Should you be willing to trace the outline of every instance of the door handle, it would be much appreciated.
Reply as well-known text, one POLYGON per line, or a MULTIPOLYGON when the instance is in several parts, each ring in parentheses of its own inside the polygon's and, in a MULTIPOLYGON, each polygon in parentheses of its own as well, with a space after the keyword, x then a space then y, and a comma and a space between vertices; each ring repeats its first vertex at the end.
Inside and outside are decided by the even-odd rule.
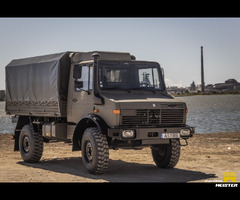
POLYGON ((75 98, 71 100, 73 101, 71 102, 77 102, 77 99, 75 98))

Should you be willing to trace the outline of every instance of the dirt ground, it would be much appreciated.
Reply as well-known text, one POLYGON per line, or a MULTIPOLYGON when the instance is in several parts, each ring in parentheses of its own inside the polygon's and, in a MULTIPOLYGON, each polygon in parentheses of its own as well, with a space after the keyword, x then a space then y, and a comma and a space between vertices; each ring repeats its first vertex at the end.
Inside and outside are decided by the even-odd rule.
POLYGON ((240 182, 240 131, 233 133, 196 134, 194 137, 189 139, 189 145, 181 148, 181 154, 179 162, 174 169, 161 169, 156 166, 153 161, 149 146, 140 150, 110 150, 110 159, 108 173, 101 175, 95 175, 89 174, 83 165, 81 157, 81 152, 71 152, 72 145, 62 142, 56 143, 44 143, 44 150, 43 155, 39 163, 23 163, 19 152, 14 152, 13 149, 14 142, 11 138, 11 134, 0 134, 0 182, 223 182, 224 178, 224 172, 235 172, 236 182, 240 182))

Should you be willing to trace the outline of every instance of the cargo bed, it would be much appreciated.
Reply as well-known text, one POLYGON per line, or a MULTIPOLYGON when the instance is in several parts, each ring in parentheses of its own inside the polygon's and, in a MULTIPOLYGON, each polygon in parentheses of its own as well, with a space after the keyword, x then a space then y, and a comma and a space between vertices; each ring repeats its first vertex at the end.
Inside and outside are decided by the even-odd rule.
POLYGON ((69 54, 72 52, 64 52, 55 54, 34 57, 21 59, 12 60, 6 67, 6 113, 12 115, 22 115, 62 117, 66 116, 67 97, 70 66, 70 61, 69 54))

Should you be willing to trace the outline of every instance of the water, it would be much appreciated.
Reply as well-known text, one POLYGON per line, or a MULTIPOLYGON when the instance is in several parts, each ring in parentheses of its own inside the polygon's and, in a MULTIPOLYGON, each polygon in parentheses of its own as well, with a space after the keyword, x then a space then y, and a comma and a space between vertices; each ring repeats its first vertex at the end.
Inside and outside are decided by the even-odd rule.
POLYGON ((9 115, 6 115, 5 110, 5 102, 0 102, 0 133, 13 133, 14 131, 15 125, 17 124, 13 124, 11 119, 9 115))
MULTIPOLYGON (((188 112, 187 124, 196 127, 196 133, 202 133, 225 132, 231 132, 240 131, 240 95, 205 95, 203 96, 176 97, 186 102, 188 107, 189 113, 188 112)), ((0 133, 13 133, 16 124, 12 124, 11 119, 8 115, 6 115, 4 110, 5 106, 5 102, 0 102, 0 133)))
POLYGON ((240 131, 240 95, 205 95, 203 96, 176 97, 186 102, 189 110, 187 118, 187 124, 191 125, 196 127, 196 133, 202 133, 225 132, 231 132, 240 131))

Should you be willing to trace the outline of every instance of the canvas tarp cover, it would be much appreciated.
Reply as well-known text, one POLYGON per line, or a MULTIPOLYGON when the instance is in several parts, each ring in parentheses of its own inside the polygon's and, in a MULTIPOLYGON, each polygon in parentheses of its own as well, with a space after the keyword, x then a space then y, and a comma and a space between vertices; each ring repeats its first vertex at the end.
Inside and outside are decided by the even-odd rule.
POLYGON ((7 114, 18 114, 29 115, 29 113, 33 115, 54 116, 58 115, 62 116, 66 115, 66 106, 67 96, 70 65, 69 52, 63 52, 65 53, 60 53, 42 56, 13 60, 6 66, 6 110, 7 114))

